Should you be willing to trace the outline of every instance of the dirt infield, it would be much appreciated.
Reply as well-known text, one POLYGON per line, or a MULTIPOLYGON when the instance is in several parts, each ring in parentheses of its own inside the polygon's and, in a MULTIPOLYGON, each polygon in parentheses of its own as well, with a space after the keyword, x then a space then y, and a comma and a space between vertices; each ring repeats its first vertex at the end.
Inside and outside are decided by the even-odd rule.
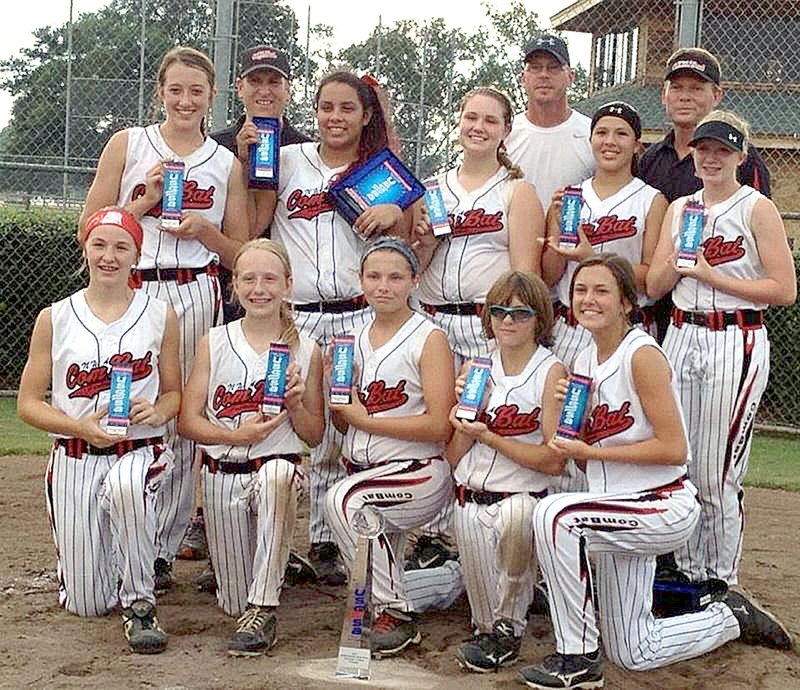
MULTIPOLYGON (((118 615, 97 619, 80 619, 58 608, 53 571, 55 554, 47 522, 43 491, 44 459, 37 457, 0 457, 0 687, 69 688, 313 688, 340 687, 334 680, 316 681, 300 675, 314 660, 336 656, 344 590, 319 586, 286 588, 279 611, 279 642, 269 656, 255 659, 231 659, 224 653, 233 622, 217 608, 211 596, 197 592, 190 583, 203 564, 179 562, 176 569, 178 587, 159 601, 159 619, 170 636, 168 651, 153 658, 129 654, 118 615)), ((748 519, 742 583, 783 619, 796 637, 800 634, 800 542, 797 535, 797 518, 800 514, 800 494, 756 489, 748 491, 748 519)), ((731 644, 702 658, 657 671, 633 674, 606 665, 606 688, 698 689, 705 688, 783 690, 800 687, 800 655, 731 644)), ((448 688, 511 688, 518 686, 513 669, 483 676, 460 673, 454 661, 455 646, 469 635, 467 604, 461 600, 451 611, 426 614, 422 621, 423 643, 405 658, 409 678, 424 679, 413 687, 448 688)), ((552 651, 552 632, 547 618, 533 617, 521 652, 523 664, 552 651)), ((392 674, 395 680, 385 684, 356 682, 357 687, 412 687, 396 683, 404 664, 374 663, 375 678, 392 674)), ((305 514, 297 536, 304 539, 305 514)))

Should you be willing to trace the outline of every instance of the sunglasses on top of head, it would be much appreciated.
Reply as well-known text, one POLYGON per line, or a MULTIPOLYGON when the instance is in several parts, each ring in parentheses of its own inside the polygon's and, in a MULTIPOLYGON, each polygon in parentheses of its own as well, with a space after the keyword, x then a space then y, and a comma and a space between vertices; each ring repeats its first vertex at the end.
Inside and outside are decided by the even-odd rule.
POLYGON ((501 305, 490 305, 489 308, 490 315, 498 319, 503 319, 507 316, 510 316, 513 322, 517 323, 526 321, 535 316, 535 311, 529 307, 512 307, 501 305))

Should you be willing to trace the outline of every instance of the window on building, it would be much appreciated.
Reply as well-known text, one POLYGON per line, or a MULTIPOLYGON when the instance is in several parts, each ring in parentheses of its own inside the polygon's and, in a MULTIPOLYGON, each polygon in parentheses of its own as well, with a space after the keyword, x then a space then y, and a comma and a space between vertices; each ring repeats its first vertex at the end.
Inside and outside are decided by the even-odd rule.
POLYGON ((591 91, 596 91, 634 80, 636 76, 637 55, 638 47, 638 26, 627 31, 618 33, 610 33, 596 39, 595 43, 593 76, 591 91))

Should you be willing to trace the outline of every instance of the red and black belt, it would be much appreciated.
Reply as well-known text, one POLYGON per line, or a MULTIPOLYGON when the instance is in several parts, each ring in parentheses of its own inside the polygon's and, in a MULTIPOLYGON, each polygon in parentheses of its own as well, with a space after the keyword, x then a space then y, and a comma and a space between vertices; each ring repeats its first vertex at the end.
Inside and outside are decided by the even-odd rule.
MULTIPOLYGON (((635 324, 641 324, 648 328, 654 324, 655 320, 654 310, 652 306, 635 307, 630 314, 630 323, 635 324)), ((571 308, 558 301, 553 306, 555 318, 563 318, 567 324, 574 328, 578 323, 571 308)))
POLYGON ((141 287, 143 282, 158 282, 173 281, 180 285, 187 284, 196 280, 198 275, 205 274, 212 276, 219 276, 219 270, 218 265, 215 261, 203 267, 195 268, 162 268, 134 269, 129 280, 129 284, 133 289, 141 287))
POLYGON ((731 311, 689 312, 673 307, 672 312, 672 324, 679 329, 685 324, 689 324, 707 328, 713 331, 723 330, 729 326, 736 326, 744 330, 753 330, 760 329, 763 325, 763 312, 759 310, 750 310, 746 309, 731 311))
POLYGON ((421 303, 422 308, 427 314, 434 315, 437 313, 441 313, 449 315, 468 316, 481 316, 484 310, 485 305, 481 303, 462 303, 440 304, 436 305, 421 303))
POLYGON ((114 456, 120 457, 134 450, 145 447, 152 446, 159 447, 164 445, 162 436, 137 439, 125 439, 106 447, 95 446, 80 438, 58 438, 54 439, 54 445, 65 449, 65 453, 68 457, 79 459, 84 455, 101 456, 114 456))
POLYGON ((293 464, 297 465, 301 463, 303 458, 298 454, 276 454, 259 457, 240 462, 232 461, 221 461, 213 458, 205 453, 201 453, 202 463, 210 473, 235 474, 248 474, 256 472, 269 461, 277 459, 283 459, 293 464))
POLYGON ((365 295, 360 295, 350 299, 337 301, 296 304, 292 305, 296 311, 303 312, 326 313, 343 313, 365 309, 368 305, 365 295))
POLYGON ((459 505, 463 506, 467 503, 473 503, 481 505, 492 505, 517 494, 523 494, 531 496, 538 499, 542 499, 548 495, 548 490, 524 492, 503 492, 481 491, 471 489, 462 485, 457 485, 455 489, 455 497, 459 505))

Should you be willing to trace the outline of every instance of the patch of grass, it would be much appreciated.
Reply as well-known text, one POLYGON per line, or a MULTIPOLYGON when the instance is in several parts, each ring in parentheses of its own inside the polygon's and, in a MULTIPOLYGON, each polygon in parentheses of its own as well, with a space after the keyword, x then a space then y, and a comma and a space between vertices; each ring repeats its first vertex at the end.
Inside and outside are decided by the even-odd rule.
POLYGON ((0 437, 0 456, 9 455, 47 455, 52 444, 52 440, 46 433, 33 428, 24 423, 17 417, 16 408, 16 399, 10 398, 0 398, 0 437))
MULTIPOLYGON (((763 434, 756 434, 753 440, 749 469, 745 485, 767 488, 772 488, 800 492, 800 437, 780 437, 763 434)), ((28 426, 19 420, 16 414, 16 401, 12 399, 0 399, 0 455, 45 455, 49 452, 51 441, 47 434, 28 426)))

